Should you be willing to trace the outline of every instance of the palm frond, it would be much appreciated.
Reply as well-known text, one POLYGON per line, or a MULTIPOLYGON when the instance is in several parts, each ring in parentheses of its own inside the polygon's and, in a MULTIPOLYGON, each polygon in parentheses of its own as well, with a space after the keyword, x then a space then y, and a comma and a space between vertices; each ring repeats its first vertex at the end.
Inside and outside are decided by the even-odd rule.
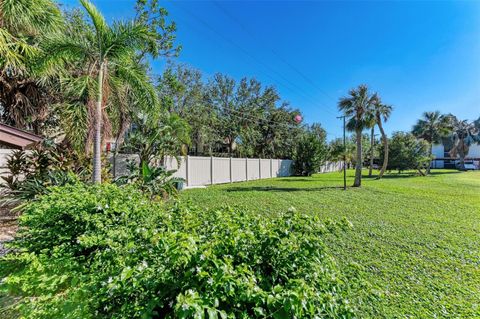
POLYGON ((109 28, 107 23, 105 19, 98 9, 88 0, 80 0, 81 3, 87 12, 96 30, 96 31, 100 36, 101 37, 109 32, 109 28))

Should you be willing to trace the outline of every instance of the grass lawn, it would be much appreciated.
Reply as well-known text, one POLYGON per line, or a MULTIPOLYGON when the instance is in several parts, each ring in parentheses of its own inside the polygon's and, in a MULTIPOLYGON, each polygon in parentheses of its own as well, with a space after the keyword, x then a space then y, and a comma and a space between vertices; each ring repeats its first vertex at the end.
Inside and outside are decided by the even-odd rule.
MULTIPOLYGON (((392 174, 379 181, 365 178, 361 189, 349 188, 346 192, 339 188, 342 184, 342 173, 332 173, 307 177, 290 177, 212 186, 205 189, 193 189, 182 192, 181 199, 191 200, 200 206, 215 207, 225 205, 242 206, 266 216, 293 206, 300 211, 323 216, 335 220, 345 217, 353 223, 355 229, 327 239, 329 248, 346 273, 352 263, 359 263, 361 276, 370 284, 369 288, 356 291, 363 299, 358 305, 360 318, 480 318, 480 172, 464 172, 437 170, 430 176, 426 177, 392 174)), ((349 172, 349 185, 353 180, 353 172, 349 172)))

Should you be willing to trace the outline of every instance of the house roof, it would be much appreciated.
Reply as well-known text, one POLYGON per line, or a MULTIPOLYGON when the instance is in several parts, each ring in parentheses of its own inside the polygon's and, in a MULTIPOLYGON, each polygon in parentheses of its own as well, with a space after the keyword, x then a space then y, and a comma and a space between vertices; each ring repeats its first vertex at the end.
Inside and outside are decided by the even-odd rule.
POLYGON ((41 137, 23 130, 18 129, 14 127, 3 124, 0 123, 0 143, 16 149, 26 149, 31 146, 43 140, 43 138, 41 137))

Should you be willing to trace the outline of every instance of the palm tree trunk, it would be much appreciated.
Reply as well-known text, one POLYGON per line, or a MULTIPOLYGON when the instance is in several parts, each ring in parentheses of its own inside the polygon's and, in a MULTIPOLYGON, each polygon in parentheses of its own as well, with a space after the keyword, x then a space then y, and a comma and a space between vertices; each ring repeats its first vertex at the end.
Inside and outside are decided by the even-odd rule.
POLYGON ((102 62, 99 69, 97 89, 98 89, 96 106, 95 113, 95 133, 94 138, 93 161, 93 183, 101 183, 101 137, 102 115, 102 111, 103 89, 103 73, 104 71, 102 62))
POLYGON ((460 170, 465 170, 465 159, 466 155, 465 148, 464 140, 462 137, 462 144, 461 149, 459 153, 460 161, 460 170))
POLYGON ((383 162, 382 167, 379 174, 378 179, 382 178, 386 170, 388 163, 388 156, 389 150, 388 143, 388 139, 383 128, 381 119, 378 115, 377 120, 377 124, 379 128, 380 132, 382 136, 382 140, 384 148, 384 158, 383 162))
POLYGON ((356 157, 355 174, 355 178, 354 182, 353 187, 361 187, 362 167, 362 130, 357 128, 356 131, 356 157))
POLYGON ((372 176, 372 172, 374 161, 374 125, 371 129, 371 143, 370 148, 371 146, 370 153, 370 159, 369 172, 368 176, 370 177, 372 176))

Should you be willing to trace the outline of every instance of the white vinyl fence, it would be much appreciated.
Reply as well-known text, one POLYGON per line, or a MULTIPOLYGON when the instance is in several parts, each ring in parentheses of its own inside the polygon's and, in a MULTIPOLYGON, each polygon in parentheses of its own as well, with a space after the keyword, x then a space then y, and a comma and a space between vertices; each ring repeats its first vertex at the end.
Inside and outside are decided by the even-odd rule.
POLYGON ((179 163, 173 158, 168 158, 166 165, 167 169, 176 170, 175 176, 185 179, 187 187, 226 183, 244 181, 286 176, 291 176, 293 160, 242 158, 202 157, 193 156, 180 157, 179 163))
MULTIPOLYGON (((186 180, 186 186, 190 187, 244 181, 289 176, 293 173, 292 168, 293 160, 246 158, 207 157, 191 156, 186 156, 184 157, 179 157, 179 164, 173 157, 169 157, 166 162, 167 169, 172 170, 177 170, 174 175, 186 180)), ((127 165, 127 161, 134 161, 138 163, 138 156, 130 154, 118 154, 115 163, 115 177, 128 174, 127 165)), ((319 173, 338 171, 342 169, 342 162, 328 162, 321 167, 319 173)), ((0 175, 6 174, 4 166, 8 157, 14 150, 9 149, 0 149, 0 175)))

